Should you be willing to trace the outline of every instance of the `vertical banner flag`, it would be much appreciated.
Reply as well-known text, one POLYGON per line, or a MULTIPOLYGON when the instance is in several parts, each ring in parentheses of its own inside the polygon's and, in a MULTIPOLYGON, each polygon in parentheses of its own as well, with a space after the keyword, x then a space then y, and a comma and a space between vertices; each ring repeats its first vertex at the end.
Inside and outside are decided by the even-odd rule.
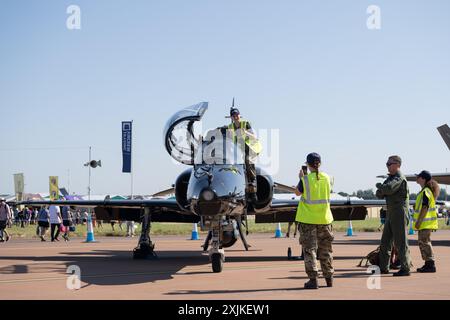
POLYGON ((131 165, 132 137, 132 122, 130 121, 126 121, 122 122, 122 143, 123 163, 123 167, 122 172, 125 173, 131 173, 131 165))
POLYGON ((60 200, 59 199, 59 194, 58 181, 58 177, 56 176, 50 176, 49 179, 49 185, 50 197, 50 201, 60 200))
POLYGON ((20 174, 14 174, 14 181, 15 191, 16 201, 23 201, 24 185, 24 177, 23 173, 18 173, 20 174))

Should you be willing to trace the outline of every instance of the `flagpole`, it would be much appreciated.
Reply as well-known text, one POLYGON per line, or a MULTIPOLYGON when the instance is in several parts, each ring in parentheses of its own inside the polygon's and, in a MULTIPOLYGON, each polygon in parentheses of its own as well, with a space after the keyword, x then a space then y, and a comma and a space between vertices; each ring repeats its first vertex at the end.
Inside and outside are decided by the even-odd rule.
MULTIPOLYGON (((88 167, 89 171, 89 176, 88 193, 88 200, 92 199, 91 198, 91 166, 90 164, 92 159, 91 158, 91 145, 89 148, 89 163, 88 167)), ((89 211, 90 213, 90 210, 89 211)))
POLYGON ((68 190, 67 191, 70 196, 70 169, 68 169, 68 190))
MULTIPOLYGON (((133 200, 133 167, 133 154, 132 156, 133 148, 133 135, 131 132, 131 143, 130 141, 131 146, 130 150, 131 154, 131 168, 130 172, 131 180, 131 200, 133 200)), ((131 120, 131 125, 133 124, 133 120, 131 120)), ((132 126, 131 127, 132 129, 132 126)))

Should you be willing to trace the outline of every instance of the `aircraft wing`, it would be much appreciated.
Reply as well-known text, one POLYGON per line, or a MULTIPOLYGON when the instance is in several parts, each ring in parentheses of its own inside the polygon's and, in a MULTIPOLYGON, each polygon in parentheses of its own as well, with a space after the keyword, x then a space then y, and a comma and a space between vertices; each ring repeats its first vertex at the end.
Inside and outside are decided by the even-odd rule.
MULTIPOLYGON (((346 199, 344 200, 330 200, 331 208, 334 220, 336 221, 363 220, 366 218, 368 210, 366 209, 369 207, 379 207, 387 205, 384 200, 358 200, 346 199)), ((290 222, 294 221, 299 201, 298 199, 273 199, 270 209, 266 212, 262 213, 257 213, 255 216, 256 223, 279 222, 290 222)))
MULTIPOLYGON (((335 221, 365 220, 368 212, 368 208, 373 207, 386 207, 386 203, 385 200, 360 200, 347 199, 343 200, 330 200, 331 210, 335 221)), ((297 199, 273 199, 270 209, 266 212, 256 213, 255 218, 256 223, 266 223, 289 222, 294 222, 299 200, 297 199)), ((415 204, 415 200, 410 200, 411 207, 415 204)), ((444 201, 436 201, 437 204, 444 204, 444 201)))
POLYGON ((175 189, 176 188, 172 187, 171 188, 161 191, 152 195, 154 197, 162 197, 175 194, 175 189))
MULTIPOLYGON (((432 176, 434 180, 438 182, 440 184, 446 185, 450 185, 450 173, 431 173, 432 176)), ((414 175, 407 175, 405 176, 408 181, 416 181, 416 176, 414 175)))
POLYGON ((97 219, 107 221, 113 220, 130 221, 141 221, 142 216, 145 208, 149 208, 151 213, 151 221, 156 222, 199 222, 199 217, 190 212, 179 207, 175 199, 151 199, 149 200, 106 200, 100 201, 96 200, 64 201, 24 201, 15 203, 16 205, 39 206, 49 205, 66 206, 77 208, 93 208, 97 219))
POLYGON ((274 190, 279 191, 290 193, 295 193, 295 187, 292 187, 276 182, 274 184, 274 190))
POLYGON ((450 129, 448 125, 446 124, 445 124, 441 126, 437 128, 437 129, 441 136, 444 141, 449 149, 450 149, 450 129))

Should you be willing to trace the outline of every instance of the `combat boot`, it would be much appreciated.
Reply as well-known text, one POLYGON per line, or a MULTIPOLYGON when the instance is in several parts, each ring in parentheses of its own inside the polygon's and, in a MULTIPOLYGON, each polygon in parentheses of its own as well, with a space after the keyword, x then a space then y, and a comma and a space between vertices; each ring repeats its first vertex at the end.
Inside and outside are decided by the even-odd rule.
POLYGON ((391 265, 390 268, 394 270, 400 270, 401 268, 401 264, 399 260, 395 260, 391 265))
POLYGON ((400 269, 398 272, 393 274, 394 277, 405 276, 410 276, 410 272, 409 271, 404 269, 400 269))
POLYGON ((433 261, 426 261, 424 266, 420 268, 417 269, 417 272, 422 273, 435 273, 436 271, 435 262, 433 261))
POLYGON ((325 278, 327 287, 333 287, 333 277, 329 277, 331 278, 325 278))
POLYGON ((309 281, 304 284, 304 288, 307 289, 317 289, 319 288, 318 284, 317 279, 310 279, 309 281))

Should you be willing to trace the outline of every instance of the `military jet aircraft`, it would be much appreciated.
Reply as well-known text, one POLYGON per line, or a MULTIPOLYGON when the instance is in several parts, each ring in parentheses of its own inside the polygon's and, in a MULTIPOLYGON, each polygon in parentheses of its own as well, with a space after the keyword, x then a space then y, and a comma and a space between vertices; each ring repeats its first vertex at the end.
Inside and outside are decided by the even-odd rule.
MULTIPOLYGON (((151 222, 201 223, 201 228, 209 232, 203 247, 204 251, 208 251, 213 272, 221 272, 225 259, 224 249, 232 246, 240 237, 247 251, 249 247, 241 226, 247 227, 247 215, 255 215, 255 223, 293 222, 298 204, 298 200, 278 200, 273 198, 275 189, 294 193, 294 188, 273 181, 272 177, 261 169, 257 167, 257 203, 249 203, 246 191, 246 177, 242 151, 229 137, 229 132, 223 127, 208 132, 205 137, 196 137, 194 133, 194 124, 201 120, 208 108, 208 102, 202 102, 178 111, 168 120, 163 133, 165 148, 171 157, 188 166, 177 178, 172 188, 162 191, 154 196, 163 196, 170 193, 175 193, 175 199, 125 200, 83 201, 26 201, 16 204, 33 205, 65 205, 94 208, 98 220, 125 220, 142 222, 142 230, 137 246, 133 251, 133 259, 156 258, 155 246, 150 237, 151 222)), ((335 220, 365 220, 368 206, 385 206, 385 200, 348 200, 330 200, 332 212, 335 220)))
MULTIPOLYGON (((449 125, 445 124, 437 128, 441 136, 449 149, 450 149, 450 130, 449 125)), ((432 176, 434 180, 440 184, 446 185, 450 185, 450 173, 431 173, 432 176)), ((405 176, 408 181, 413 181, 415 182, 417 178, 415 174, 407 174, 405 176)), ((380 175, 376 177, 379 178, 387 178, 387 175, 380 175)))
MULTIPOLYGON (((450 130, 449 125, 445 124, 437 128, 442 138, 446 144, 449 149, 450 149, 450 130)), ((439 184, 450 185, 450 173, 431 173, 434 180, 436 180, 439 184)), ((407 175, 405 176, 408 181, 416 181, 416 176, 414 175, 407 175)))
MULTIPOLYGON (((433 178, 437 183, 442 184, 450 185, 450 173, 446 172, 448 173, 432 173, 430 174, 434 177, 433 178)), ((450 128, 445 124, 437 128, 442 137, 442 138, 449 149, 450 149, 450 128)), ((416 181, 417 177, 415 174, 406 174, 405 176, 406 180, 411 181, 416 181)), ((376 177, 379 178, 386 179, 388 176, 384 174, 380 175, 376 177)))

